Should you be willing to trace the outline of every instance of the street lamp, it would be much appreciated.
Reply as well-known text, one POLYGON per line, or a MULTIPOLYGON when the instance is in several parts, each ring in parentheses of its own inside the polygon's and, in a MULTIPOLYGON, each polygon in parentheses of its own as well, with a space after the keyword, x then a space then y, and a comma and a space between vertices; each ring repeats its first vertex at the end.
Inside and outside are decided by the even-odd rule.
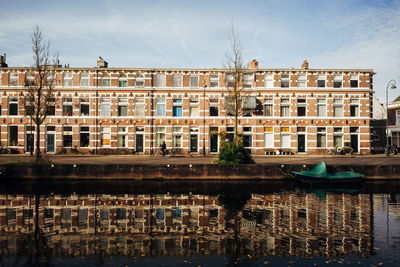
POLYGON ((206 114, 205 105, 205 90, 207 86, 205 84, 203 87, 203 156, 205 156, 206 155, 205 148, 206 150, 205 145, 205 133, 206 135, 205 130, 205 112, 206 114))
POLYGON ((389 146, 389 137, 388 120, 388 93, 389 85, 391 85, 391 89, 396 89, 396 82, 393 78, 392 81, 391 79, 387 85, 386 90, 386 114, 387 118, 386 119, 386 156, 388 156, 390 155, 389 146))

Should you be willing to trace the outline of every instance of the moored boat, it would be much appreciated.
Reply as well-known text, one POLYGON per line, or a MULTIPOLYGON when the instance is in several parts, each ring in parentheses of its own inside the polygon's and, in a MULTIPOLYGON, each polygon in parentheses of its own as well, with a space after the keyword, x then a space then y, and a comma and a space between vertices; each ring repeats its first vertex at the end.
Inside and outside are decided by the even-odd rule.
POLYGON ((351 171, 336 172, 328 173, 325 162, 322 162, 312 169, 313 170, 299 172, 293 171, 292 172, 295 177, 299 180, 314 183, 355 183, 363 181, 364 175, 351 171))

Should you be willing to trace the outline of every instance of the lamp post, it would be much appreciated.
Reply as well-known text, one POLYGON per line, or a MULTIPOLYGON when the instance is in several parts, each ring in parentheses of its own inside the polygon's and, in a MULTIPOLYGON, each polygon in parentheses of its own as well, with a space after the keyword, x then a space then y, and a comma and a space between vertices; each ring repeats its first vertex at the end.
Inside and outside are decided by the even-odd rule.
POLYGON ((388 156, 390 155, 389 146, 389 137, 388 120, 388 90, 390 85, 391 85, 391 89, 396 89, 396 82, 393 78, 392 81, 391 79, 387 85, 386 90, 386 117, 387 115, 386 122, 386 156, 388 156))
POLYGON ((205 156, 206 155, 205 148, 206 150, 205 145, 205 133, 206 135, 205 130, 205 112, 206 114, 205 105, 205 90, 207 86, 205 84, 203 87, 203 156, 205 156))

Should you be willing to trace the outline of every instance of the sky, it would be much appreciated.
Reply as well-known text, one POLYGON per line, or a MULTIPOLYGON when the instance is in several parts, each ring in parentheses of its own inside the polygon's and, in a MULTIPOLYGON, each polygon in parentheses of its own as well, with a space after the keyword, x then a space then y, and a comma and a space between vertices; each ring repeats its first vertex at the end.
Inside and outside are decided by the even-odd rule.
POLYGON ((35 24, 40 27, 46 39, 50 41, 52 51, 59 54, 61 64, 68 64, 72 67, 94 67, 99 56, 108 61, 109 67, 190 68, 222 68, 226 59, 226 55, 230 50, 230 39, 232 22, 239 37, 244 61, 258 59, 260 68, 299 68, 304 60, 308 60, 311 68, 352 68, 373 69, 376 73, 374 80, 375 94, 381 102, 385 102, 386 86, 391 79, 399 80, 398 89, 389 92, 389 101, 400 95, 400 0, 281 0, 215 1, 208 0, 126 1, 110 0, 81 1, 74 0, 62 1, 0 0, 0 54, 6 53, 8 66, 29 66, 33 65, 31 46, 31 37, 35 24))

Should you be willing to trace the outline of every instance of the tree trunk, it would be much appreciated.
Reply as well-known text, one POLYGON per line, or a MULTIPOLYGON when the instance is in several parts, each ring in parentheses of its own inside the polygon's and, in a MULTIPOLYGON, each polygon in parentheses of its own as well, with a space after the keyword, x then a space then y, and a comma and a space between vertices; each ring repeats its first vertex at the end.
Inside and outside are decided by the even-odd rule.
POLYGON ((36 124, 36 160, 39 160, 41 158, 40 149, 40 125, 38 124, 36 124))

